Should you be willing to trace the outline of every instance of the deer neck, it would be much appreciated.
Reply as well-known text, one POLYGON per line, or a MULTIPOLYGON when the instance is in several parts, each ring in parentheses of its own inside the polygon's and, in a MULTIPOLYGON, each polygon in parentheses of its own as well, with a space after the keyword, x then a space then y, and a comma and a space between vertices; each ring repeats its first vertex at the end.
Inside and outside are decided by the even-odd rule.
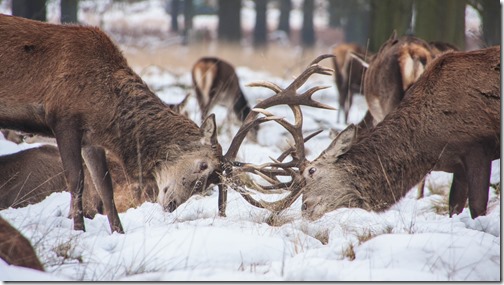
MULTIPOLYGON (((423 143, 414 119, 410 118, 403 120, 398 117, 390 118, 387 125, 379 124, 374 130, 363 135, 355 145, 341 158, 342 168, 352 177, 360 177, 356 180, 346 179, 350 187, 358 192, 363 201, 363 205, 367 205, 368 210, 385 210, 404 197, 409 190, 422 180, 425 174, 434 168, 442 150, 425 149, 425 142, 423 143), (405 129, 404 124, 409 124, 405 129)), ((435 147, 431 143, 430 147, 435 147)))
POLYGON ((107 129, 109 138, 105 143, 108 149, 115 153, 123 162, 129 176, 135 179, 153 179, 153 172, 158 161, 175 161, 183 152, 194 149, 201 136, 198 126, 191 120, 170 110, 148 87, 142 80, 131 72, 128 76, 121 76, 116 89, 116 94, 118 98, 115 119, 107 129))

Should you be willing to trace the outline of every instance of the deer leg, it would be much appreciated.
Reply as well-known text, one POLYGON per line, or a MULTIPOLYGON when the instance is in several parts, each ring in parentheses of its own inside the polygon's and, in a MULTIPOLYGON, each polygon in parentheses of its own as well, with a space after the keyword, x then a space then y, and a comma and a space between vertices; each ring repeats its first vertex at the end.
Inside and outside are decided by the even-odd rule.
POLYGON ((466 174, 468 182, 469 202, 469 207, 472 219, 486 214, 489 192, 491 168, 491 159, 485 152, 483 148, 479 147, 474 149, 465 157, 464 162, 466 169, 466 174))
POLYGON ((81 148, 82 132, 78 125, 73 125, 57 124, 53 129, 62 161, 65 176, 67 183, 68 190, 71 194, 71 201, 70 212, 74 222, 74 229, 85 231, 82 197, 84 189, 84 175, 81 152, 81 148))
POLYGON ((226 217, 227 196, 227 189, 225 185, 221 184, 219 184, 218 187, 219 190, 218 195, 218 204, 219 216, 224 217, 226 217))
POLYGON ((113 198, 113 189, 111 177, 106 160, 106 157, 104 149, 99 147, 85 147, 82 152, 85 161, 95 186, 103 203, 104 213, 107 215, 112 232, 124 233, 113 198))
POLYGON ((417 192, 417 199, 420 199, 424 197, 424 190, 426 181, 426 177, 424 177, 420 182, 418 185, 417 192))
POLYGON ((460 214, 463 210, 466 204, 468 192, 468 185, 466 173, 465 169, 463 164, 459 164, 455 169, 453 176, 452 184, 450 189, 449 200, 449 216, 451 217, 455 214, 460 214))

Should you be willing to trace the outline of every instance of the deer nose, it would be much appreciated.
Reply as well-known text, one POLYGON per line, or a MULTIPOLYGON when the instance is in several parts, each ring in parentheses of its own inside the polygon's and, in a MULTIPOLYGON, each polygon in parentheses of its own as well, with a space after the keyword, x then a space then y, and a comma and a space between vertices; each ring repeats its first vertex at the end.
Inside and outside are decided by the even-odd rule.
POLYGON ((171 202, 170 201, 166 207, 165 206, 165 210, 166 210, 171 213, 172 212, 177 208, 177 204, 176 201, 172 201, 171 202))

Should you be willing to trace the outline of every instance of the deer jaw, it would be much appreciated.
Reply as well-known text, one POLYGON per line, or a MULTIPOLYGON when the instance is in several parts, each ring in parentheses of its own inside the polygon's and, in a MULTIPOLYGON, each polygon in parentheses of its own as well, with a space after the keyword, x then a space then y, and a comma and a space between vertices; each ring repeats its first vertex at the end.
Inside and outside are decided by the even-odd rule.
POLYGON ((217 134, 215 121, 215 117, 212 113, 203 123, 200 129, 202 136, 199 141, 193 142, 195 150, 181 153, 176 161, 164 161, 158 162, 154 175, 159 190, 158 197, 158 202, 162 205, 164 209, 170 212, 174 211, 177 207, 188 200, 192 195, 201 193, 208 188, 209 184, 215 181, 209 178, 220 168, 222 149, 217 140, 217 134))
POLYGON ((350 125, 337 136, 326 150, 316 159, 312 162, 308 164, 303 173, 306 183, 303 196, 303 217, 313 220, 320 218, 326 213, 344 207, 362 207, 366 208, 365 200, 357 188, 351 184, 352 168, 347 166, 340 161, 340 157, 347 152, 356 140, 356 126, 350 125))
POLYGON ((188 200, 192 195, 202 193, 209 185, 208 177, 219 167, 219 160, 209 154, 212 150, 202 150, 195 153, 189 153, 181 156, 175 163, 165 162, 161 163, 155 175, 156 182, 159 188, 158 201, 166 211, 172 212, 180 205, 188 200))

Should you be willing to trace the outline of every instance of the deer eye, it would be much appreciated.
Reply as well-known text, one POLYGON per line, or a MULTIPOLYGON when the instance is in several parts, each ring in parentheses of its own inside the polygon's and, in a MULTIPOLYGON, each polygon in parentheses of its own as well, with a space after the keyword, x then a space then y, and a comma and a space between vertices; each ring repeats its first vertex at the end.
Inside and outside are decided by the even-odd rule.
POLYGON ((309 174, 312 175, 315 173, 317 169, 315 167, 311 167, 308 171, 309 174))
POLYGON ((208 164, 205 162, 201 162, 199 166, 201 171, 203 171, 207 169, 208 168, 208 164))
POLYGON ((306 211, 307 209, 307 203, 306 202, 302 204, 302 211, 306 211))

